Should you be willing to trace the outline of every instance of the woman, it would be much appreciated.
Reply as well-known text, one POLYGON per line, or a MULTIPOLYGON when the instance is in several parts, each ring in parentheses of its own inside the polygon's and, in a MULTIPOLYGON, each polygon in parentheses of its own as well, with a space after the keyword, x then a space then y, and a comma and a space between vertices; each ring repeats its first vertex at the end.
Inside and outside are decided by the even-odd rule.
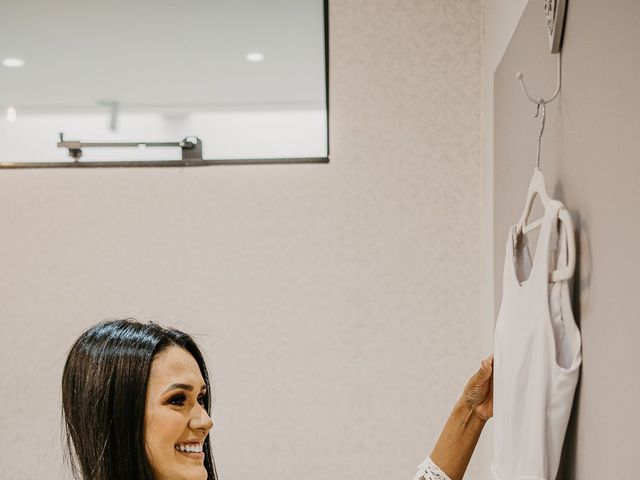
MULTIPOLYGON (((190 336, 177 330, 125 319, 100 323, 83 333, 72 346, 64 368, 62 383, 63 416, 70 462, 75 477, 85 480, 217 480, 208 434, 211 428, 209 378, 202 354, 190 336)), ((491 384, 491 358, 488 358, 478 373, 472 377, 449 419, 431 456, 420 468, 417 477, 459 480, 463 475, 483 426, 492 413, 491 384)))
POLYGON ((144 324, 127 319, 100 323, 81 335, 72 347, 64 368, 62 383, 63 416, 71 466, 76 477, 85 480, 216 480, 217 476, 212 456, 208 434, 212 426, 210 415, 209 377, 202 354, 190 336, 175 329, 163 328, 153 323, 144 324))

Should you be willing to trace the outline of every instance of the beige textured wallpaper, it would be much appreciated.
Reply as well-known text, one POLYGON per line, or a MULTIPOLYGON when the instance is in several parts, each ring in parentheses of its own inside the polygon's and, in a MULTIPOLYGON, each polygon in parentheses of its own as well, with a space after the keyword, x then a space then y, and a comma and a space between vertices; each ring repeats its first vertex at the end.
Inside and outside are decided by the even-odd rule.
MULTIPOLYGON (((67 348, 81 330, 104 318, 130 316, 181 327, 196 335, 215 375, 214 448, 221 478, 370 480, 409 479, 431 448, 464 383, 491 346, 491 328, 479 316, 481 201, 480 79, 481 1, 343 1, 330 1, 331 161, 329 165, 106 170, 10 171, 0 172, 0 319, 0 363, 2 399, 0 458, 2 478, 27 480, 67 478, 60 459, 60 376, 67 348)), ((483 444, 470 469, 469 479, 488 471, 483 444)))

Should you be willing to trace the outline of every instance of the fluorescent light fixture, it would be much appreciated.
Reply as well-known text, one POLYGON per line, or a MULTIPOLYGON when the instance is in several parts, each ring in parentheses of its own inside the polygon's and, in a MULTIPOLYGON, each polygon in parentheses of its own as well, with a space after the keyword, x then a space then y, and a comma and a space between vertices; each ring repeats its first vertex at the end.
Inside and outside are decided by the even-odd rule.
POLYGON ((9 68, 19 68, 24 66, 25 65, 25 61, 21 59, 17 58, 6 58, 2 61, 2 65, 9 68))
POLYGON ((252 53, 248 53, 246 57, 247 61, 252 62, 260 62, 264 60, 264 56, 262 53, 256 52, 250 52, 252 53))
POLYGON ((17 115, 16 111, 14 107, 8 107, 7 110, 6 114, 6 118, 8 122, 12 123, 16 122, 17 118, 17 115))

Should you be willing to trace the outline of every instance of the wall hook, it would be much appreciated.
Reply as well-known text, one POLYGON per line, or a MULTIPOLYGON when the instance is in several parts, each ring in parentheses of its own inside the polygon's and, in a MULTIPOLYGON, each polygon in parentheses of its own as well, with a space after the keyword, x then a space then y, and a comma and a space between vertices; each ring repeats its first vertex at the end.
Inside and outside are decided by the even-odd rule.
POLYGON ((547 99, 541 98, 543 97, 534 98, 528 91, 524 81, 524 74, 521 72, 517 72, 515 78, 519 81, 524 92, 531 102, 535 104, 540 104, 542 100, 545 103, 549 103, 555 99, 559 93, 561 86, 561 54, 559 51, 558 55, 557 80, 557 86, 555 91, 552 96, 547 99))

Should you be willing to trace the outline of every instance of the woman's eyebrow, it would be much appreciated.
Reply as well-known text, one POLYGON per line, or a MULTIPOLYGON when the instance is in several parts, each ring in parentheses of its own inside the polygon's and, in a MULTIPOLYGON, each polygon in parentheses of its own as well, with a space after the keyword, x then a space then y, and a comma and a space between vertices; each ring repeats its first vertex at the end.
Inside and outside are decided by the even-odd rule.
MULTIPOLYGON (((169 386, 165 391, 166 392, 176 389, 181 389, 189 391, 193 391, 194 387, 193 386, 189 384, 179 383, 174 383, 169 386)), ((204 384, 200 387, 201 392, 207 390, 207 388, 206 384, 204 384)))

